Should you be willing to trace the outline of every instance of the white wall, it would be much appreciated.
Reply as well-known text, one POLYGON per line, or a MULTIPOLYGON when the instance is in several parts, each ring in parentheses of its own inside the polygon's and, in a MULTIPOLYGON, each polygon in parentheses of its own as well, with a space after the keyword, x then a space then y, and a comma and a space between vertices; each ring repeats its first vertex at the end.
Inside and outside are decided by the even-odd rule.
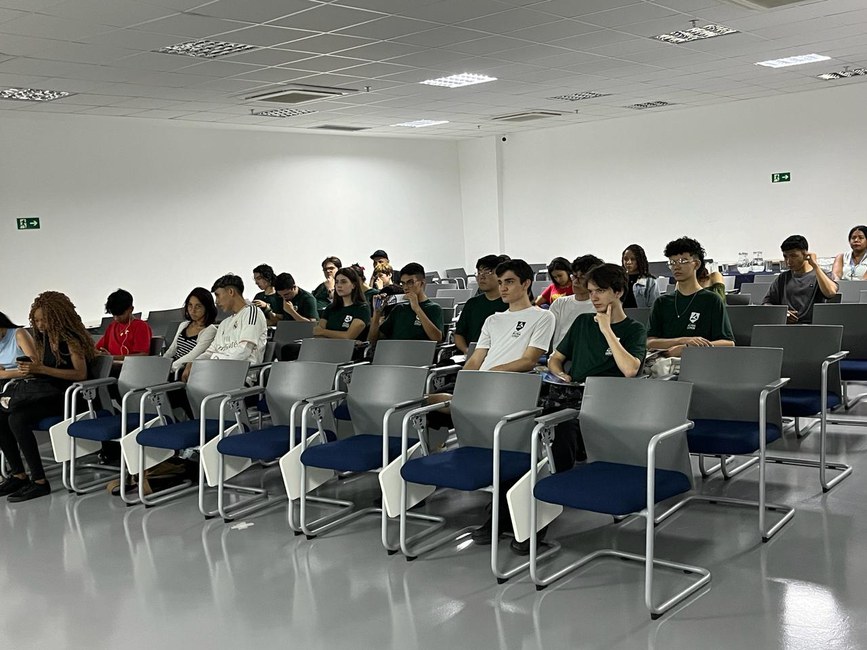
POLYGON ((661 259, 664 243, 686 233, 699 239, 713 258, 734 260, 739 251, 763 250, 766 257, 780 258, 779 244, 788 234, 803 233, 819 255, 831 255, 848 248, 846 237, 850 227, 866 221, 863 192, 867 169, 867 131, 862 127, 867 84, 856 84, 778 98, 736 102, 714 107, 651 112, 630 118, 510 135, 503 149, 503 204, 506 253, 533 261, 547 261, 557 254, 571 258, 589 252, 617 262, 623 248, 634 241, 644 246, 650 259, 661 259), (771 184, 772 172, 792 172, 791 183, 771 184))
POLYGON ((475 261, 482 256, 505 252, 502 223, 501 142, 494 138, 478 138, 464 141, 459 142, 459 155, 465 253, 465 268, 469 269, 474 268, 475 261))
POLYGON ((120 286, 131 291, 143 311, 180 306, 189 289, 198 284, 209 288, 216 277, 230 271, 242 275, 253 296, 252 266, 264 262, 294 274, 300 285, 311 290, 322 278, 318 267, 323 257, 336 253, 346 265, 357 261, 371 271, 370 252, 383 247, 396 265, 418 260, 440 269, 464 263, 457 142, 300 134, 198 127, 157 121, 41 114, 12 115, 6 110, 0 123, 0 232, 4 294, 0 310, 22 321, 35 294, 46 289, 64 290, 72 297, 86 321, 100 318, 106 294, 120 286), (42 230, 16 232, 16 217, 40 216, 42 230))

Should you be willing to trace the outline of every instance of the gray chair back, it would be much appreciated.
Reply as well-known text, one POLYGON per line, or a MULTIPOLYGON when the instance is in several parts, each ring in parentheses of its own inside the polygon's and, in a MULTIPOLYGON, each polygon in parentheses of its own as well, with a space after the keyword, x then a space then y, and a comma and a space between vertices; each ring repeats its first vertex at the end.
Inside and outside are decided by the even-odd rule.
POLYGON ((474 289, 455 289, 447 288, 445 289, 437 289, 436 298, 453 298, 455 303, 464 303, 476 294, 474 289))
POLYGON ((436 350, 436 342, 429 340, 424 341, 410 340, 380 340, 376 345, 372 363, 376 365, 397 366, 431 366, 436 350))
MULTIPOLYGON (((191 370, 186 389, 188 399, 196 418, 199 417, 201 405, 204 398, 211 394, 243 388, 249 367, 249 361, 208 359, 193 361, 191 370)), ((215 419, 219 418, 220 400, 215 399, 209 402, 206 412, 206 419, 215 419)))
POLYGON ((293 343, 299 340, 309 338, 313 336, 313 330, 315 323, 311 321, 304 321, 284 320, 278 322, 275 329, 273 339, 278 349, 286 344, 293 343))
POLYGON ((735 339, 735 346, 750 346, 754 325, 782 325, 786 324, 787 309, 786 305, 732 305, 727 307, 727 311, 735 339))
POLYGON ((183 308, 172 309, 153 311, 149 312, 147 322, 151 329, 156 334, 160 334, 165 331, 166 326, 172 323, 181 322, 185 320, 183 308))
POLYGON ((356 343, 352 340, 336 339, 314 338, 304 338, 301 343, 301 347, 297 361, 313 361, 327 363, 348 363, 352 358, 356 343))
MULTIPOLYGON (((379 435, 382 431, 383 417, 388 409, 401 402, 423 398, 428 372, 427 368, 421 367, 375 365, 363 365, 354 369, 346 400, 355 434, 379 435)), ((401 417, 390 418, 388 435, 399 437, 401 433, 401 417)))
MULTIPOLYGON (((536 408, 541 387, 541 376, 536 374, 504 372, 463 370, 458 373, 451 405, 451 413, 459 446, 493 448, 493 433, 496 425, 503 416, 516 412, 536 408)), ((501 450, 530 452, 530 435, 535 424, 533 417, 504 426, 501 436, 501 450)))
POLYGON ((727 306, 747 306, 751 304, 751 296, 746 294, 742 295, 738 294, 726 294, 725 300, 727 306))
MULTIPOLYGON (((778 347, 784 349, 782 376, 791 378, 786 388, 792 389, 821 390, 821 364, 826 357, 840 351, 843 333, 843 326, 835 325, 756 325, 753 331, 752 345, 756 347, 778 347)), ((841 395, 841 384, 839 364, 834 364, 829 367, 828 380, 828 392, 841 395)))
MULTIPOLYGON (((108 355, 97 355, 90 363, 88 367, 88 379, 103 379, 109 377, 113 366, 113 358, 108 355)), ((113 410, 111 397, 107 386, 102 386, 97 390, 99 407, 108 410, 113 410)))
POLYGON ((817 304, 814 306, 813 319, 813 325, 843 325, 842 349, 850 351, 847 359, 867 359, 867 304, 817 304))
POLYGON ((665 293, 668 295, 674 294, 676 291, 677 284, 670 284, 665 287, 665 293))
POLYGON ((163 350, 165 347, 165 337, 161 336, 152 336, 151 339, 149 349, 149 354, 152 356, 156 356, 161 355, 163 350))
MULTIPOLYGON (((282 426, 289 426, 291 408, 294 403, 331 391, 339 364, 329 363, 294 361, 292 362, 276 362, 271 366, 265 391, 265 396, 273 425, 282 426)), ((296 410, 296 426, 300 426, 300 410, 296 410)))
MULTIPOLYGON (((166 323, 163 331, 163 335, 169 344, 174 341, 179 329, 186 321, 180 320, 174 320, 166 323)), ((152 332, 156 335, 160 333, 152 328, 152 332)))
POLYGON ((263 356, 263 362, 267 363, 274 360, 276 351, 277 350, 275 341, 268 341, 265 346, 263 356))
MULTIPOLYGON (((579 419, 583 438, 589 461, 601 461, 647 467, 647 445, 653 436, 687 422, 692 388, 690 384, 682 381, 640 380, 610 377, 589 377, 586 382, 579 419)), ((659 444, 656 454, 656 468, 681 472, 693 481, 685 431, 683 436, 675 436, 659 444)))
MULTIPOLYGON (((449 308, 454 309, 455 303, 455 297, 445 297, 438 295, 435 297, 430 298, 431 301, 444 309, 449 308)), ((449 290, 453 292, 457 290, 455 290, 449 290)), ((441 289, 438 293, 442 292, 441 289)))
POLYGON ((550 281, 544 280, 537 280, 532 283, 532 292, 535 297, 537 297, 551 284, 550 281))
POLYGON ((770 284, 775 280, 777 276, 776 274, 767 273, 765 274, 754 274, 753 284, 770 284))
POLYGON ((651 308, 626 308, 624 311, 628 317, 638 322, 647 327, 651 310, 651 308))
POLYGON ((446 278, 455 279, 460 278, 466 281, 468 275, 464 268, 453 268, 445 270, 445 274, 446 278))
POLYGON ((769 283, 756 283, 742 283, 740 287, 740 295, 749 295, 751 298, 751 304, 759 305, 767 294, 769 290, 769 283))
POLYGON ((860 303, 861 299, 861 292, 862 286, 859 281, 839 281, 837 293, 841 295, 841 303, 860 303))
MULTIPOLYGON (((118 378, 118 392, 122 396, 131 390, 135 390, 167 382, 171 369, 172 359, 156 356, 130 356, 124 359, 118 378)), ((132 397, 128 402, 128 411, 133 412, 139 412, 140 400, 132 397)), ((147 412, 154 412, 149 407, 147 412)))
POLYGON ((540 271, 547 271, 547 263, 530 263, 529 265, 534 274, 540 271))
POLYGON ((863 304, 867 303, 867 290, 862 290, 858 293, 860 293, 860 297, 859 302, 863 304))
MULTIPOLYGON (((705 348, 689 347, 682 353, 679 381, 688 382, 693 386, 689 418, 758 422, 759 416, 759 395, 766 385, 781 378, 783 350, 779 348, 738 347, 705 348)), ((769 395, 767 402, 766 422, 777 425, 782 431, 782 420, 779 391, 769 395)))

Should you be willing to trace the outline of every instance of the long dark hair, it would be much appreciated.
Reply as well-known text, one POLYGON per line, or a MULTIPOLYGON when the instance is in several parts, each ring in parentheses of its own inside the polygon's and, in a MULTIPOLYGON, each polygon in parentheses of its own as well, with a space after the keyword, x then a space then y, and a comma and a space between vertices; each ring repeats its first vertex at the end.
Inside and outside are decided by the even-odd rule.
POLYGON ((555 257, 547 266, 547 272, 552 283, 557 284, 553 276, 553 272, 558 271, 563 271, 567 273, 567 277, 571 272, 571 264, 565 257, 555 257))
MULTIPOLYGON (((624 249, 623 253, 629 251, 634 255, 638 269, 637 273, 639 278, 646 277, 655 278, 649 271, 649 264, 644 248, 637 244, 631 244, 624 249)), ((621 256, 622 259, 623 254, 621 256)))
POLYGON ((183 308, 185 320, 192 322, 193 320, 188 311, 188 304, 191 297, 195 297, 201 302, 205 309, 205 327, 212 325, 216 320, 218 313, 212 294, 203 287, 195 287, 189 294, 185 300, 183 308))
POLYGON ((3 312, 0 312, 0 329, 15 329, 20 327, 12 322, 3 312))
POLYGON ((37 296, 32 303, 29 315, 30 324, 33 329, 37 358, 43 359, 46 342, 57 359, 61 358, 60 343, 66 342, 71 353, 79 353, 88 361, 92 360, 96 354, 93 338, 85 328, 70 299, 64 293, 53 291, 45 291, 37 296), (41 309, 47 326, 45 332, 41 332, 35 325, 35 311, 41 309))
MULTIPOLYGON (((352 283, 353 287, 351 295, 352 303, 359 303, 366 304, 366 300, 359 275, 352 267, 344 267, 338 269, 335 275, 335 282, 338 275, 343 275, 352 283)), ((336 310, 344 307, 344 302, 342 297, 337 293, 335 288, 334 296, 332 302, 332 309, 336 310)))

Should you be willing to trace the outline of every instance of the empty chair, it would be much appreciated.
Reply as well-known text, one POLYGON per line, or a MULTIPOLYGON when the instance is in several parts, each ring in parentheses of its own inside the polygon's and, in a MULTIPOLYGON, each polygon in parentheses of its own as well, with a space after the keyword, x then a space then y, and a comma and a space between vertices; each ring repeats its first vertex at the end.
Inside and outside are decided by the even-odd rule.
POLYGON ((282 320, 277 322, 272 341, 274 342, 274 352, 271 358, 266 357, 264 361, 269 361, 276 357, 279 360, 282 356, 284 346, 296 344, 297 345, 300 340, 309 338, 313 336, 313 330, 315 323, 311 321, 282 320))
POLYGON ((445 269, 445 275, 447 279, 451 279, 457 281, 458 289, 466 289, 468 276, 464 268, 445 269))
POLYGON ((732 275, 724 275, 723 278, 724 283, 726 292, 734 291, 735 287, 736 276, 732 275))
POLYGON ((627 308, 624 309, 626 316, 639 322, 647 328, 651 308, 627 308))
POLYGON ((665 277, 670 276, 671 270, 668 264, 668 261, 662 261, 654 262, 652 261, 648 263, 649 269, 650 274, 659 277, 665 277))
POLYGON ((763 283, 742 283, 740 287, 740 295, 750 295, 751 304, 758 305, 762 304, 762 301, 769 291, 769 284, 763 283))
POLYGON ((768 460, 792 465, 819 468, 820 484, 825 493, 851 473, 852 468, 846 464, 826 461, 826 442, 828 411, 840 405, 842 401, 842 392, 839 363, 847 354, 841 351, 843 327, 832 325, 756 325, 753 331, 752 345, 758 347, 778 347, 784 350, 782 376, 790 378, 790 382, 781 392, 782 416, 794 418, 796 433, 800 436, 799 420, 803 417, 818 417, 820 426, 820 449, 818 461, 811 459, 768 456, 768 460), (827 480, 825 472, 829 469, 841 472, 831 480, 827 480))
POLYGON ((727 311, 734 335, 736 346, 750 346, 754 325, 782 325, 786 324, 787 309, 786 305, 729 305, 727 311))
POLYGON ((769 284, 775 281, 777 276, 775 274, 767 273, 758 273, 754 275, 753 284, 769 284))
POLYGON ((464 303, 475 295, 476 291, 472 289, 438 289, 436 296, 438 298, 453 298, 455 304, 464 303))
POLYGON ((530 263, 529 265, 531 269, 534 273, 541 271, 547 271, 547 263, 530 263))
POLYGON ((315 361, 327 363, 347 363, 351 360, 355 350, 355 342, 351 340, 316 338, 306 338, 301 341, 301 347, 298 359, 300 361, 315 361))
POLYGON ((847 357, 840 362, 840 371, 843 388, 844 402, 847 409, 863 399, 867 399, 867 392, 850 402, 848 398, 847 384, 850 382, 867 383, 867 304, 842 304, 836 305, 818 304, 814 306, 813 325, 843 325, 843 333, 841 347, 849 353, 847 357))
MULTIPOLYGON (((450 309, 454 309, 455 303, 455 297, 438 296, 430 298, 433 303, 437 304, 444 309, 448 308, 450 309)), ((458 290, 450 290, 453 291, 460 291, 458 290)))
MULTIPOLYGON (((153 333, 158 334, 162 334, 166 332, 166 328, 169 324, 183 322, 185 319, 185 312, 184 308, 178 308, 174 309, 168 309, 164 310, 150 311, 146 322, 150 326, 153 333)), ((177 328, 170 333, 173 337, 177 328)))
MULTIPOLYGON (((565 472, 555 473, 539 480, 537 466, 533 462, 530 475, 535 499, 547 503, 620 517, 635 513, 646 519, 645 551, 643 555, 612 549, 597 550, 546 576, 541 575, 538 564, 538 542, 535 535, 530 535, 530 575, 539 590, 575 570, 600 557, 614 557, 643 563, 645 572, 644 596, 646 606, 654 620, 708 583, 711 577, 707 569, 655 558, 655 507, 657 503, 689 491, 694 484, 685 434, 692 425, 687 419, 692 386, 687 383, 654 380, 638 381, 623 378, 590 377, 586 383, 579 419, 589 461, 565 472), (657 566, 699 577, 660 604, 654 603, 653 578, 657 566)), ((538 418, 532 441, 531 454, 536 454, 542 437, 547 438, 557 423, 576 416, 574 409, 538 418)), ((530 531, 537 528, 537 504, 530 497, 530 531)))
POLYGON ((747 306, 751 304, 751 296, 744 294, 745 295, 737 294, 726 294, 726 305, 729 306, 737 305, 738 306, 747 306))
POLYGON ((862 286, 860 282, 856 281, 841 281, 837 283, 838 287, 837 292, 841 297, 841 303, 861 303, 861 292, 862 286))

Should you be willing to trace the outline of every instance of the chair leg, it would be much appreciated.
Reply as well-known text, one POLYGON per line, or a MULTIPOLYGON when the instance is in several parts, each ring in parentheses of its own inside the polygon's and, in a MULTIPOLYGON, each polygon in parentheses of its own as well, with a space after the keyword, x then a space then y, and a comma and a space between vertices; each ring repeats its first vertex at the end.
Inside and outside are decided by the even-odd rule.
MULTIPOLYGON (((241 487, 226 483, 224 478, 225 470, 225 457, 221 454, 218 468, 217 495, 217 513, 227 523, 238 517, 242 517, 264 509, 278 505, 288 498, 285 494, 281 496, 270 496, 265 489, 246 487, 241 487), (228 506, 225 501, 225 489, 228 487, 242 493, 246 492, 253 495, 228 506)), ((206 519, 215 516, 214 511, 205 509, 204 504, 204 491, 200 489, 199 510, 206 519)), ((203 471, 200 475, 200 482, 204 478, 203 471)))
POLYGON ((119 471, 120 467, 109 466, 89 465, 79 466, 77 462, 77 438, 70 436, 70 460, 64 463, 64 469, 63 474, 66 478, 64 485, 67 489, 78 495, 82 495, 94 492, 102 489, 114 478, 111 476, 104 478, 98 478, 82 484, 78 484, 77 479, 77 470, 84 468, 94 469, 98 471, 108 471, 115 472, 119 471))
MULTIPOLYGON (((197 486, 192 485, 190 481, 185 481, 179 485, 156 492, 149 495, 145 494, 145 486, 146 471, 144 467, 145 459, 145 454, 143 448, 139 455, 138 490, 139 501, 148 508, 170 501, 193 492, 197 490, 197 486)), ((205 480, 203 464, 199 463, 199 502, 201 511, 204 496, 203 492, 205 480)))

